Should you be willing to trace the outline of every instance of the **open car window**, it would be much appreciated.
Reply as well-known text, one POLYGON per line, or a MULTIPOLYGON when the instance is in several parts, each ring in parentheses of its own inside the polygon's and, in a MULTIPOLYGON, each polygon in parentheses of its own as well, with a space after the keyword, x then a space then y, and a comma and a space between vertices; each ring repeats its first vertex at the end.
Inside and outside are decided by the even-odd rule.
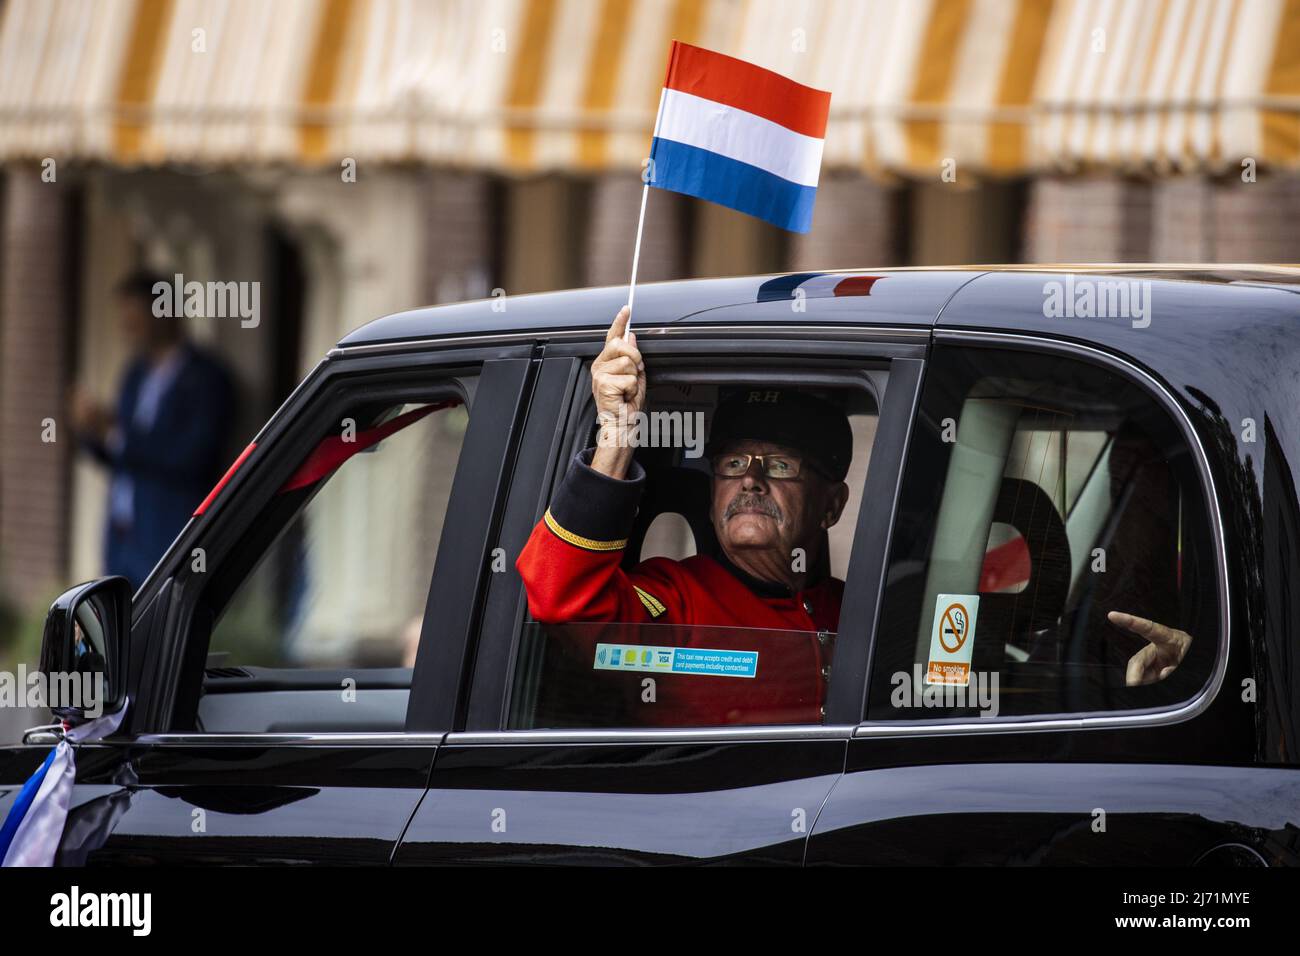
MULTIPOLYGON (((539 622, 530 617, 522 626, 511 674, 505 729, 622 729, 815 724, 824 722, 826 695, 839 636, 832 630, 751 627, 719 591, 692 607, 704 620, 688 622, 677 619, 639 575, 663 572, 664 564, 647 573, 642 562, 688 562, 688 575, 722 574, 724 556, 712 518, 714 473, 702 447, 720 398, 756 386, 738 381, 712 382, 701 369, 686 381, 674 381, 670 370, 662 370, 647 392, 647 414, 700 416, 684 442, 637 447, 634 458, 645 474, 645 484, 627 542, 620 548, 619 571, 642 584, 640 604, 621 620, 594 620, 577 611, 571 620, 539 622), (701 558, 713 563, 701 571, 701 558)), ((816 397, 833 403, 845 413, 852 435, 852 458, 846 478, 849 499, 839 518, 807 555, 791 555, 810 569, 809 582, 845 579, 878 420, 876 396, 863 377, 845 374, 839 385, 806 386, 816 397)), ((731 577, 713 580, 721 588, 744 587, 731 577)), ((595 445, 595 429, 582 435, 583 446, 595 445)))
POLYGON ((416 402, 369 401, 350 409, 328 429, 277 492, 260 527, 253 528, 240 554, 245 566, 237 581, 229 580, 241 563, 233 560, 222 584, 232 591, 212 631, 197 719, 198 730, 231 732, 269 732, 299 730, 397 731, 403 728, 412 672, 428 591, 468 419, 467 407, 459 397, 416 402), (348 710, 336 705, 347 697, 348 710))

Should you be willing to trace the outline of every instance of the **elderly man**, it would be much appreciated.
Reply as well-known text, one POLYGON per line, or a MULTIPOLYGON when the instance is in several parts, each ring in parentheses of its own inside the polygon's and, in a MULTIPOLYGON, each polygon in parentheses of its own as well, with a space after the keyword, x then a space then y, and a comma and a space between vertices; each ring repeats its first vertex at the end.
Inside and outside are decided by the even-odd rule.
POLYGON ((701 673, 660 682, 656 706, 643 710, 637 720, 658 725, 707 726, 741 723, 819 723, 844 583, 831 577, 811 578, 808 569, 818 568, 824 530, 837 523, 849 495, 844 480, 852 450, 852 434, 842 410, 796 391, 766 389, 733 397, 716 409, 706 450, 713 467, 711 517, 720 547, 718 558, 698 554, 681 562, 655 557, 626 572, 619 566, 646 477, 620 430, 645 406, 645 368, 623 308, 607 333, 606 346, 592 366, 592 385, 601 426, 596 448, 581 452, 517 561, 534 618, 543 623, 610 621, 686 625, 657 638, 623 635, 622 640, 658 645, 744 652, 756 663, 753 679, 701 673))
POLYGON ((699 554, 683 561, 653 558, 627 574, 619 566, 646 476, 618 429, 645 405, 645 372, 634 334, 624 335, 628 319, 626 308, 618 314, 591 372, 601 430, 596 448, 580 453, 518 561, 534 618, 546 624, 580 620, 647 622, 835 632, 843 583, 836 579, 810 580, 806 568, 817 567, 823 531, 837 522, 849 495, 844 479, 852 449, 852 435, 845 414, 827 403, 791 390, 769 390, 736 397, 718 407, 707 448, 714 472, 711 516, 722 553, 717 559, 699 554))
MULTIPOLYGON (((845 414, 830 403, 783 388, 743 391, 718 405, 706 450, 713 470, 711 517, 721 552, 716 558, 699 554, 682 561, 654 557, 625 572, 620 565, 646 476, 620 430, 645 406, 645 367, 624 307, 615 318, 591 373, 600 431, 596 447, 579 454, 517 561, 533 617, 544 625, 595 620, 755 629, 741 641, 762 663, 754 681, 691 677, 696 687, 674 702, 672 723, 707 725, 753 720, 758 707, 765 722, 820 720, 833 633, 837 632, 843 582, 829 576, 813 579, 808 569, 819 568, 825 530, 838 522, 849 493, 844 481, 852 451, 852 435, 845 414)), ((1111 612, 1110 621, 1150 642, 1128 662, 1128 684, 1160 680, 1179 664, 1191 639, 1187 634, 1123 613, 1111 612)), ((705 633, 698 646, 718 648, 720 632, 705 633)), ((694 647, 697 637, 686 629, 681 638, 694 647)))

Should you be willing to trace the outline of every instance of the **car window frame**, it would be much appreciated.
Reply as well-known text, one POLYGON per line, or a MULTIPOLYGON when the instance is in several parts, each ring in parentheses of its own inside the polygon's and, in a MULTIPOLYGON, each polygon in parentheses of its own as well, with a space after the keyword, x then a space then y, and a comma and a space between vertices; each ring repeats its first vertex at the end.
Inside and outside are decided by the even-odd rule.
MULTIPOLYGON (((860 509, 845 582, 852 582, 884 566, 906 439, 915 408, 929 342, 930 327, 782 326, 745 325, 637 328, 638 345, 649 359, 677 369, 693 367, 704 370, 759 361, 768 366, 863 375, 872 364, 887 373, 884 395, 874 385, 880 416, 863 494, 888 496, 888 505, 860 509)), ((478 634, 478 659, 493 662, 476 674, 466 724, 453 730, 447 742, 592 742, 654 740, 770 739, 776 737, 848 737, 860 721, 866 690, 866 664, 876 625, 877 588, 846 588, 846 609, 854 592, 852 618, 841 611, 841 634, 858 616, 864 633, 859 660, 833 669, 825 722, 814 725, 763 725, 711 728, 526 730, 506 728, 513 670, 526 613, 522 582, 511 564, 507 575, 494 578, 486 616, 492 616, 495 601, 509 604, 509 646, 502 630, 478 634)), ((539 519, 564 474, 569 459, 590 428, 584 412, 591 400, 587 368, 604 343, 604 329, 545 343, 544 362, 578 360, 565 368, 568 393, 561 404, 562 418, 528 423, 549 437, 544 450, 536 448, 532 459, 517 464, 547 475, 523 508, 513 500, 507 504, 525 540, 539 519)), ((736 378, 752 374, 739 369, 736 378)), ((497 622, 508 616, 497 610, 497 622)))
MULTIPOLYGON (((892 721, 869 720, 864 706, 863 719, 852 735, 856 738, 926 736, 937 734, 963 734, 1072 731, 1164 726, 1189 721, 1209 709, 1220 691, 1227 671, 1231 632, 1231 601, 1224 521, 1210 457, 1187 411, 1163 382, 1147 369, 1125 357, 1095 345, 1028 333, 935 329, 933 336, 935 344, 1012 350, 1069 358, 1100 366, 1134 384, 1170 416, 1188 448, 1201 486, 1214 554, 1212 562, 1217 586, 1218 624, 1214 666, 1205 682, 1194 696, 1173 705, 1105 711, 967 718, 942 717, 892 721)), ((868 680, 874 667, 875 645, 868 680)))
MULTIPOLYGON (((472 410, 449 501, 448 513, 495 521, 499 496, 491 496, 490 504, 474 508, 469 473, 487 468, 508 475, 493 458, 509 459, 517 444, 517 426, 531 386, 531 343, 497 343, 484 347, 449 342, 333 350, 262 428, 245 460, 224 479, 225 486, 204 512, 193 517, 155 569, 156 599, 165 602, 138 619, 157 651, 153 673, 139 673, 132 704, 140 706, 136 723, 126 729, 140 742, 152 744, 235 743, 405 743, 426 745, 446 732, 460 694, 468 635, 444 650, 455 660, 454 671, 440 671, 441 661, 425 652, 430 613, 437 581, 451 577, 457 561, 437 562, 428 582, 420 645, 411 681, 411 701, 419 700, 414 727, 410 705, 402 731, 366 732, 330 731, 293 733, 207 732, 175 727, 175 713, 184 678, 202 670, 212 629, 196 637, 194 618, 202 591, 187 558, 194 547, 206 547, 210 566, 223 560, 246 531, 264 512, 280 486, 317 444, 322 429, 368 388, 379 396, 430 392, 430 376, 448 380, 468 376, 476 380, 469 397, 472 410), (496 369, 497 382, 487 381, 491 369, 496 369)), ((455 595, 457 624, 473 621, 481 596, 481 587, 439 589, 455 595)), ((444 527, 438 554, 464 548, 463 536, 450 520, 444 527)), ((445 613, 433 617, 442 628, 449 618, 445 613)))

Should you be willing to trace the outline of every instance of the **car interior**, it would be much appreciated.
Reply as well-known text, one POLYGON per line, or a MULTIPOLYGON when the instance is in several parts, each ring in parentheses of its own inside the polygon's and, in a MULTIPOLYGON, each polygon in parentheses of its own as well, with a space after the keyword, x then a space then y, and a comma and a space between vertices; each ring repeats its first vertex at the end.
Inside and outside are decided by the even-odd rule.
MULTIPOLYGON (((1126 664, 1145 642, 1107 621, 1109 611, 1122 611, 1182 629, 1198 616, 1202 544, 1184 525, 1199 503, 1177 478, 1166 438, 1153 435, 1154 417, 1138 423, 1103 390, 1080 391, 1071 384, 1000 380, 976 387, 963 403, 933 528, 928 562, 903 563, 894 568, 886 619, 894 634, 884 645, 881 666, 914 679, 917 663, 926 668, 938 595, 977 594, 980 600, 970 669, 999 675, 1002 714, 1068 712, 1152 706, 1204 676, 1204 655, 1213 651, 1204 640, 1161 692, 1125 685, 1126 664), (899 625, 912 620, 911 654, 902 658, 899 625)), ((872 716, 899 718, 874 704, 872 716)))

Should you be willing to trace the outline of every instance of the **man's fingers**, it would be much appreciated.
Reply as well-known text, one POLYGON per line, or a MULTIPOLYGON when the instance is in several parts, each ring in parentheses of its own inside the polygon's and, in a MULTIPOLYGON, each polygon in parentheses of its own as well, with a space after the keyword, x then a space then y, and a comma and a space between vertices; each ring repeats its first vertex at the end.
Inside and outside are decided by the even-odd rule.
POLYGON ((638 409, 644 399, 644 363, 640 352, 636 347, 635 335, 627 330, 630 319, 630 310, 624 305, 615 317, 607 333, 604 347, 592 366, 593 386, 599 402, 608 410, 610 400, 616 400, 638 409))
POLYGON ((610 343, 615 339, 620 339, 624 337, 630 316, 630 311, 626 305, 619 310, 607 332, 606 339, 606 343, 610 343))
POLYGON ((615 355, 628 358, 632 361, 634 367, 639 368, 643 368, 643 359, 641 354, 635 345, 623 340, 618 345, 615 350, 615 355))
POLYGON ((609 360, 600 370, 605 374, 636 376, 638 369, 638 365, 634 358, 624 353, 609 360))
POLYGON ((1148 626, 1152 623, 1125 612, 1111 611, 1107 616, 1110 623, 1130 632, 1144 636, 1143 632, 1139 628, 1143 626, 1148 626))
POLYGON ((643 368, 643 359, 637 347, 635 334, 627 331, 630 315, 629 309, 625 305, 618 313, 607 331, 605 345, 597 359, 597 363, 606 362, 618 356, 629 356, 636 367, 643 368))
POLYGON ((638 349, 633 345, 621 339, 608 342, 595 361, 594 366, 598 366, 597 370, 602 372, 607 364, 623 357, 630 359, 634 368, 639 369, 643 368, 643 359, 638 349))
POLYGON ((639 360, 640 354, 636 346, 635 333, 628 333, 627 337, 619 337, 607 338, 606 342, 598 356, 596 361, 622 354, 634 354, 639 360))
POLYGON ((605 377, 600 386, 603 393, 609 397, 620 397, 629 398, 635 396, 638 388, 638 377, 634 374, 612 374, 605 377))
POLYGON ((1153 621, 1123 612, 1111 611, 1108 615, 1108 620, 1113 624, 1156 644, 1167 644, 1176 642, 1174 631, 1166 626, 1153 621))
POLYGON ((1113 611, 1108 613, 1108 621, 1145 639, 1152 645, 1177 654, 1180 661, 1192 642, 1192 637, 1184 631, 1126 613, 1113 611))
POLYGON ((1129 658, 1126 668, 1125 682, 1127 686, 1135 686, 1144 683, 1145 660, 1147 648, 1143 649, 1129 658))

